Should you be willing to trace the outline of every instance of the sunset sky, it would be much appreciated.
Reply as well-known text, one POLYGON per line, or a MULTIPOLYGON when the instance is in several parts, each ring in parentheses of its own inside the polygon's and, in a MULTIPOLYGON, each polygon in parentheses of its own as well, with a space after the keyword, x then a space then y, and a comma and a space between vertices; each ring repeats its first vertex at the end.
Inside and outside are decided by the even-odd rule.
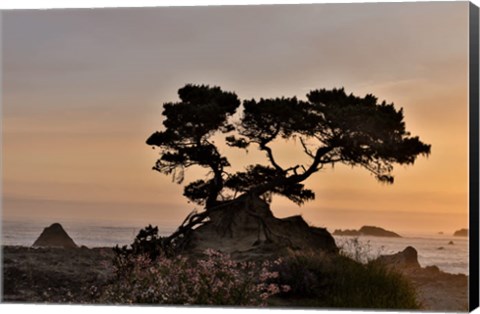
MULTIPOLYGON (((3 220, 92 221, 126 225, 152 224, 176 227, 195 206, 182 197, 183 186, 174 184, 171 178, 151 170, 159 153, 145 144, 146 137, 162 128, 162 103, 177 101, 177 89, 188 83, 217 85, 228 91, 234 91, 242 99, 283 96, 303 98, 312 89, 342 87, 359 96, 371 93, 404 109, 407 129, 433 148, 429 158, 419 157, 414 166, 394 168, 395 185, 380 184, 366 170, 338 165, 313 176, 305 184, 317 193, 317 199, 300 207, 281 197, 275 197, 272 204, 274 214, 281 217, 300 214, 310 223, 331 230, 376 225, 402 233, 451 232, 468 226, 468 2, 428 3, 334 4, 266 6, 50 10, 9 11, 2 14, 3 76, 3 220)), ((280 162, 285 165, 296 163, 303 158, 301 147, 293 142, 278 142, 276 146, 280 162)), ((251 162, 266 160, 263 153, 252 150, 248 153, 222 147, 236 170, 251 162)), ((187 181, 200 178, 205 172, 193 168, 187 175, 187 181)))

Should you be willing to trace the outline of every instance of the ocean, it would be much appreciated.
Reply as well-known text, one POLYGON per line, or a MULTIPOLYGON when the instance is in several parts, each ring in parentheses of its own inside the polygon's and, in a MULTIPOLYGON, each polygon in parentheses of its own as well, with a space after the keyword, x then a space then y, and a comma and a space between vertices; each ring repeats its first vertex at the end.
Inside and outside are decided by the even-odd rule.
POLYGON ((335 236, 336 244, 348 254, 353 256, 358 255, 360 260, 374 259, 380 255, 393 254, 403 250, 408 246, 412 246, 417 250, 419 263, 423 267, 434 265, 438 266, 442 271, 454 274, 464 274, 468 275, 468 263, 469 259, 468 248, 468 237, 455 237, 452 235, 405 235, 401 238, 376 237, 368 236, 362 236, 357 238, 345 236, 335 236))
MULTIPOLYGON (((390 238, 363 236, 359 237, 335 236, 336 243, 346 253, 364 260, 372 259, 380 255, 391 254, 404 250, 408 246, 413 246, 418 252, 419 263, 422 267, 436 265, 443 271, 455 274, 459 273, 468 275, 468 237, 456 237, 449 235, 436 235, 405 235, 401 238, 390 238)), ((111 225, 106 223, 76 222, 60 222, 64 228, 77 245, 90 247, 113 247, 118 244, 119 246, 131 244, 134 238, 143 226, 127 226, 111 225)), ((1 245, 31 246, 48 224, 40 222, 12 221, 2 221, 1 245)), ((170 234, 177 228, 170 226, 159 226, 159 232, 163 237, 170 234)))

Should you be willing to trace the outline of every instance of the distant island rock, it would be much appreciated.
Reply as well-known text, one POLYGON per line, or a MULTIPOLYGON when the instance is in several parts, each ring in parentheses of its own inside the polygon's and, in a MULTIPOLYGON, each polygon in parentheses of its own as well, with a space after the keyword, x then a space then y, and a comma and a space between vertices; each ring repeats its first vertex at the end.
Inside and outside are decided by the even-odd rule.
POLYGON ((382 228, 373 226, 364 226, 357 230, 348 230, 350 229, 342 230, 338 229, 333 232, 333 235, 352 236, 367 236, 388 237, 401 237, 400 235, 394 232, 386 230, 382 228))
POLYGON ((70 248, 77 248, 77 246, 72 239, 66 232, 63 228, 60 223, 55 223, 50 226, 45 228, 40 235, 38 239, 34 242, 33 247, 49 247, 70 248))
POLYGON ((464 237, 468 236, 469 230, 464 228, 456 231, 455 231, 453 235, 456 236, 460 236, 464 237))

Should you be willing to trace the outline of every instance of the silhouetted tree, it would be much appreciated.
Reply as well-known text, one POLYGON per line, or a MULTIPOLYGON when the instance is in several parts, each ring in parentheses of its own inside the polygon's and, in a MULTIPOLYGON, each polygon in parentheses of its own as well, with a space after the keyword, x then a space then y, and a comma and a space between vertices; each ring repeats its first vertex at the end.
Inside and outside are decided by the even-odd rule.
POLYGON ((233 114, 240 105, 240 101, 234 93, 224 92, 217 87, 187 85, 177 91, 181 102, 164 104, 163 114, 166 118, 163 123, 165 127, 165 131, 153 133, 147 140, 147 144, 157 146, 161 149, 160 157, 157 161, 153 169, 165 174, 173 174, 174 179, 179 183, 183 182, 183 173, 185 168, 195 165, 211 169, 212 176, 207 180, 199 180, 186 185, 184 194, 186 197, 199 203, 206 203, 206 209, 214 206, 224 184, 224 168, 230 165, 226 157, 222 156, 217 148, 211 141, 212 135, 218 131, 226 133, 231 131, 235 128, 227 122, 229 116, 233 114))
POLYGON ((298 204, 314 199, 316 194, 304 186, 303 182, 324 167, 338 163, 361 167, 373 174, 378 181, 390 184, 394 181, 392 172, 394 164, 412 165, 419 155, 430 155, 430 145, 422 143, 419 138, 406 132, 403 111, 385 102, 378 103, 378 99, 372 95, 360 97, 345 93, 344 89, 314 90, 307 94, 307 100, 303 101, 293 98, 284 98, 245 100, 242 108, 236 94, 222 91, 219 87, 188 85, 178 90, 180 102, 164 104, 164 131, 153 133, 146 143, 160 148, 160 156, 153 169, 165 174, 172 174, 178 183, 183 182, 183 169, 197 165, 211 170, 206 178, 185 185, 184 195, 192 201, 205 206, 206 211, 190 215, 182 225, 185 230, 203 221, 211 210, 220 209, 222 201, 235 199, 232 195, 250 194, 258 197, 274 194, 282 195, 298 204), (268 163, 248 165, 244 171, 232 173, 225 170, 231 165, 211 140, 213 135, 224 133, 227 145, 245 150, 252 145, 265 152, 268 163), (279 138, 296 140, 303 151, 312 161, 308 164, 279 165, 271 145, 279 138), (232 122, 232 116, 240 107, 239 118, 232 122))

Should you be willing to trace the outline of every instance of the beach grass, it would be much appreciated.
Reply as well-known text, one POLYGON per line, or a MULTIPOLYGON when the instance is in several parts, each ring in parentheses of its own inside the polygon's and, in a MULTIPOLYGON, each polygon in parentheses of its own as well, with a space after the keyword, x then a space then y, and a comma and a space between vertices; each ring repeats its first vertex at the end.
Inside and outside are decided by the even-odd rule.
POLYGON ((278 305, 296 307, 343 308, 402 309, 419 309, 420 305, 416 298, 415 290, 408 280, 401 274, 387 268, 382 264, 372 261, 364 264, 342 255, 332 256, 310 253, 291 253, 280 266, 278 280, 284 284, 290 286, 291 290, 272 299, 271 305, 278 305))

